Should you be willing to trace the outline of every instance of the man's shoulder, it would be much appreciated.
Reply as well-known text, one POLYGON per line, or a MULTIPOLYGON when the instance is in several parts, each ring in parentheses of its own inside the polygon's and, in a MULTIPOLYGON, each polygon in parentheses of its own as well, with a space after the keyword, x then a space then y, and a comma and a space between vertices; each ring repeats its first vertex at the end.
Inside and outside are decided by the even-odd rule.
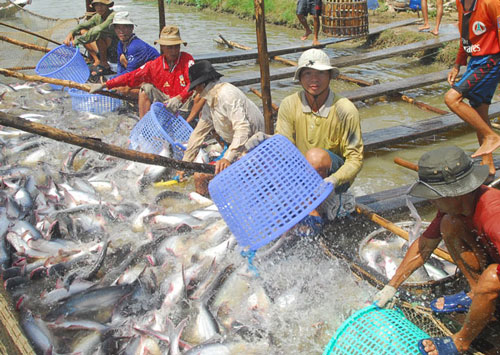
POLYGON ((336 97, 334 101, 334 107, 337 113, 340 114, 346 115, 347 114, 358 114, 358 111, 356 107, 352 101, 345 97, 343 97, 336 95, 336 97))

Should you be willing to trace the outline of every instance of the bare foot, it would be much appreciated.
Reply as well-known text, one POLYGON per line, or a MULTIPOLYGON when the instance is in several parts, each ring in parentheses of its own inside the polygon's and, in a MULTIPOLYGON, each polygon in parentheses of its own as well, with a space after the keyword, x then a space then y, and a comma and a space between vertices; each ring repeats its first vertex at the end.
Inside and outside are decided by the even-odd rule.
POLYGON ((427 353, 429 355, 438 355, 438 352, 435 346, 431 340, 425 339, 427 340, 423 340, 422 343, 424 345, 424 349, 427 353))
POLYGON ((311 33, 312 35, 312 31, 310 30, 306 30, 305 34, 303 34, 305 35, 301 37, 301 40, 306 40, 311 33))
POLYGON ((435 36, 438 36, 439 35, 439 31, 437 30, 433 30, 429 32, 435 36))
POLYGON ((493 177, 494 177, 496 173, 496 169, 494 164, 493 155, 491 154, 486 154, 482 156, 481 166, 482 165, 487 165, 489 168, 489 175, 493 177))
POLYGON ((472 155, 473 158, 480 156, 486 155, 491 153, 500 147, 500 136, 497 134, 492 134, 490 135, 485 137, 482 144, 478 150, 473 154, 472 155))
POLYGON ((321 43, 316 39, 314 39, 312 43, 313 46, 319 46, 321 43))
POLYGON ((428 25, 424 25, 426 24, 423 25, 419 27, 418 26, 418 31, 426 31, 430 29, 430 26, 428 25))

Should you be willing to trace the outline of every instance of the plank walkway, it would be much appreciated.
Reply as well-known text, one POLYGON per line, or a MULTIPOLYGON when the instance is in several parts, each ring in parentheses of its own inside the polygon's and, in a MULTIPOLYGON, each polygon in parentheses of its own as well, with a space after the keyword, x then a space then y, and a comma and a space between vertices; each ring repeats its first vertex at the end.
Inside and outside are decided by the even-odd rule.
MULTIPOLYGON (((217 53, 203 54, 194 57, 195 61, 204 60, 209 60, 212 64, 217 63, 225 63, 244 60, 258 59, 258 54, 257 49, 254 49, 235 53, 232 52, 224 54, 217 53)), ((322 47, 353 39, 356 37, 346 37, 342 38, 331 38, 320 40, 321 46, 304 45, 291 47, 273 48, 269 48, 268 53, 270 58, 281 55, 306 51, 307 49, 322 47)), ((417 19, 408 19, 381 26, 369 31, 369 35, 372 35, 380 33, 386 30, 409 25, 414 24, 421 19, 415 18, 417 19)))
MULTIPOLYGON (((362 64, 388 58, 402 55, 413 52, 437 48, 448 42, 458 40, 459 38, 458 34, 455 34, 431 39, 400 46, 349 56, 338 57, 331 60, 331 64, 339 68, 362 64)), ((260 73, 256 72, 250 72, 250 73, 242 75, 236 78, 233 78, 226 80, 236 86, 241 86, 260 83, 260 73)), ((293 77, 296 69, 295 67, 287 67, 274 70, 270 73, 270 81, 285 79, 293 77)))

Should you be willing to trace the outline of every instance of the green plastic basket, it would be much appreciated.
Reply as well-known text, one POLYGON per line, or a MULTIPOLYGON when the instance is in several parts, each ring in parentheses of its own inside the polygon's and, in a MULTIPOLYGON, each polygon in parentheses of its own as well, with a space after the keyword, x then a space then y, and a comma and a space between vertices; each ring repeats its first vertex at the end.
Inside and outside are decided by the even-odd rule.
POLYGON ((391 355, 399 354, 404 355, 419 354, 418 345, 418 341, 430 337, 425 332, 406 319, 402 311, 396 308, 392 309, 381 308, 371 305, 356 312, 345 321, 337 331, 335 335, 330 341, 322 355, 344 354, 347 355, 363 355, 372 354, 380 355, 384 354, 391 355))

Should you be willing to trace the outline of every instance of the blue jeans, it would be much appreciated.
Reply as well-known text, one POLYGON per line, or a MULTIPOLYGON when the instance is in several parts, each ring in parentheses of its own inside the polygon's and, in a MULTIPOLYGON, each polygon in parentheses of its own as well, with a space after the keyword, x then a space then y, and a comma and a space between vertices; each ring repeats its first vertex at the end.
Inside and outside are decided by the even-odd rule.
MULTIPOLYGON (((337 171, 344 163, 344 159, 336 154, 330 151, 331 150, 324 149, 329 155, 331 160, 331 164, 330 169, 328 172, 328 176, 329 176, 337 171)), ((349 187, 351 183, 347 182, 340 185, 335 186, 335 192, 337 193, 341 193, 346 192, 349 187)))

